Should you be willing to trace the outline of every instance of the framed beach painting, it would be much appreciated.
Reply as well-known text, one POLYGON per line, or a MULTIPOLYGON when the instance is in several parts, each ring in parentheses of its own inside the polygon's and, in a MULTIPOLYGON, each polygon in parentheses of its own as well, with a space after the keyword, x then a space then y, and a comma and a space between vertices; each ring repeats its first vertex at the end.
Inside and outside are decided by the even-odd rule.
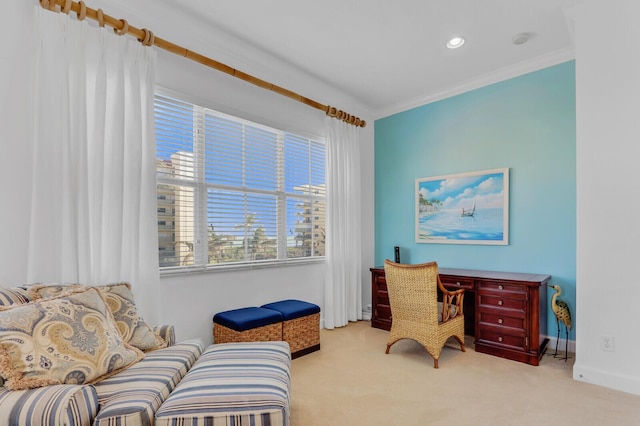
POLYGON ((415 179, 415 237, 417 243, 463 244, 508 245, 509 205, 509 168, 489 170, 415 179))

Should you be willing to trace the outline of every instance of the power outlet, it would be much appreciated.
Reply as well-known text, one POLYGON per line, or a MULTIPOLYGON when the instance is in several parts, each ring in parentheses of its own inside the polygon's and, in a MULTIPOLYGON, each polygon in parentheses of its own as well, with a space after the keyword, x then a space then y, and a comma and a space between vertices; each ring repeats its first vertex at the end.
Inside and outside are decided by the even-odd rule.
POLYGON ((612 336, 603 336, 602 339, 601 343, 601 347, 603 351, 609 351, 613 352, 614 350, 614 337, 612 336))

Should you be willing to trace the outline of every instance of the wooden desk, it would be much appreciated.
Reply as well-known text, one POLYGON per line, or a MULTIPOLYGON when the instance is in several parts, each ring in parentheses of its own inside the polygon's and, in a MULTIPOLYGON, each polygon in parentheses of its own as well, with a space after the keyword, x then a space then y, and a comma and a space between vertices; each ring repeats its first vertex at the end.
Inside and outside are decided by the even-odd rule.
MULTIPOLYGON (((445 268, 439 268, 440 278, 444 286, 449 289, 465 288, 464 310, 465 320, 465 334, 475 336, 475 347, 476 351, 539 366, 539 361, 545 351, 549 340, 546 336, 547 326, 547 284, 552 276, 546 275, 445 268)), ((371 268, 372 280, 372 327, 390 330, 392 319, 387 290, 384 268, 371 268)))

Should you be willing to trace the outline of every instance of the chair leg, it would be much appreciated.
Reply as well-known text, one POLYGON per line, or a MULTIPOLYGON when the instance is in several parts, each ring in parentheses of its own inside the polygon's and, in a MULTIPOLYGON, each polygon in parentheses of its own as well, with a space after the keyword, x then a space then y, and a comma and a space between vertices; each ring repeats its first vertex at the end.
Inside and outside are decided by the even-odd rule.
POLYGON ((437 369, 439 368, 438 361, 439 360, 434 358, 434 368, 437 369))
POLYGON ((385 354, 389 354, 390 349, 391 345, 389 344, 388 343, 386 349, 385 354))
POLYGON ((465 346, 464 344, 464 340, 463 340, 457 336, 454 336, 454 337, 458 342, 460 344, 461 350, 462 352, 466 352, 465 346))

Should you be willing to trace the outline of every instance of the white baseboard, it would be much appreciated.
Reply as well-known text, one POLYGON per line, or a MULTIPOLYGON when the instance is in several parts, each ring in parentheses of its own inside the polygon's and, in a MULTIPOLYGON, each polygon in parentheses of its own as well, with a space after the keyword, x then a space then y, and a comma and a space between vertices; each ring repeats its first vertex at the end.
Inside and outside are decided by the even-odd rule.
MULTIPOLYGON (((549 340, 547 347, 547 353, 555 353, 556 341, 557 340, 555 336, 546 336, 549 340)), ((565 351, 566 339, 561 338, 558 343, 558 353, 565 351)), ((568 345, 568 352, 575 353, 576 347, 574 340, 569 340, 568 345)))
POLYGON ((577 361, 573 368, 573 379, 576 380, 625 392, 636 395, 640 395, 640 380, 627 375, 614 373, 608 371, 604 371, 583 365, 577 361))

